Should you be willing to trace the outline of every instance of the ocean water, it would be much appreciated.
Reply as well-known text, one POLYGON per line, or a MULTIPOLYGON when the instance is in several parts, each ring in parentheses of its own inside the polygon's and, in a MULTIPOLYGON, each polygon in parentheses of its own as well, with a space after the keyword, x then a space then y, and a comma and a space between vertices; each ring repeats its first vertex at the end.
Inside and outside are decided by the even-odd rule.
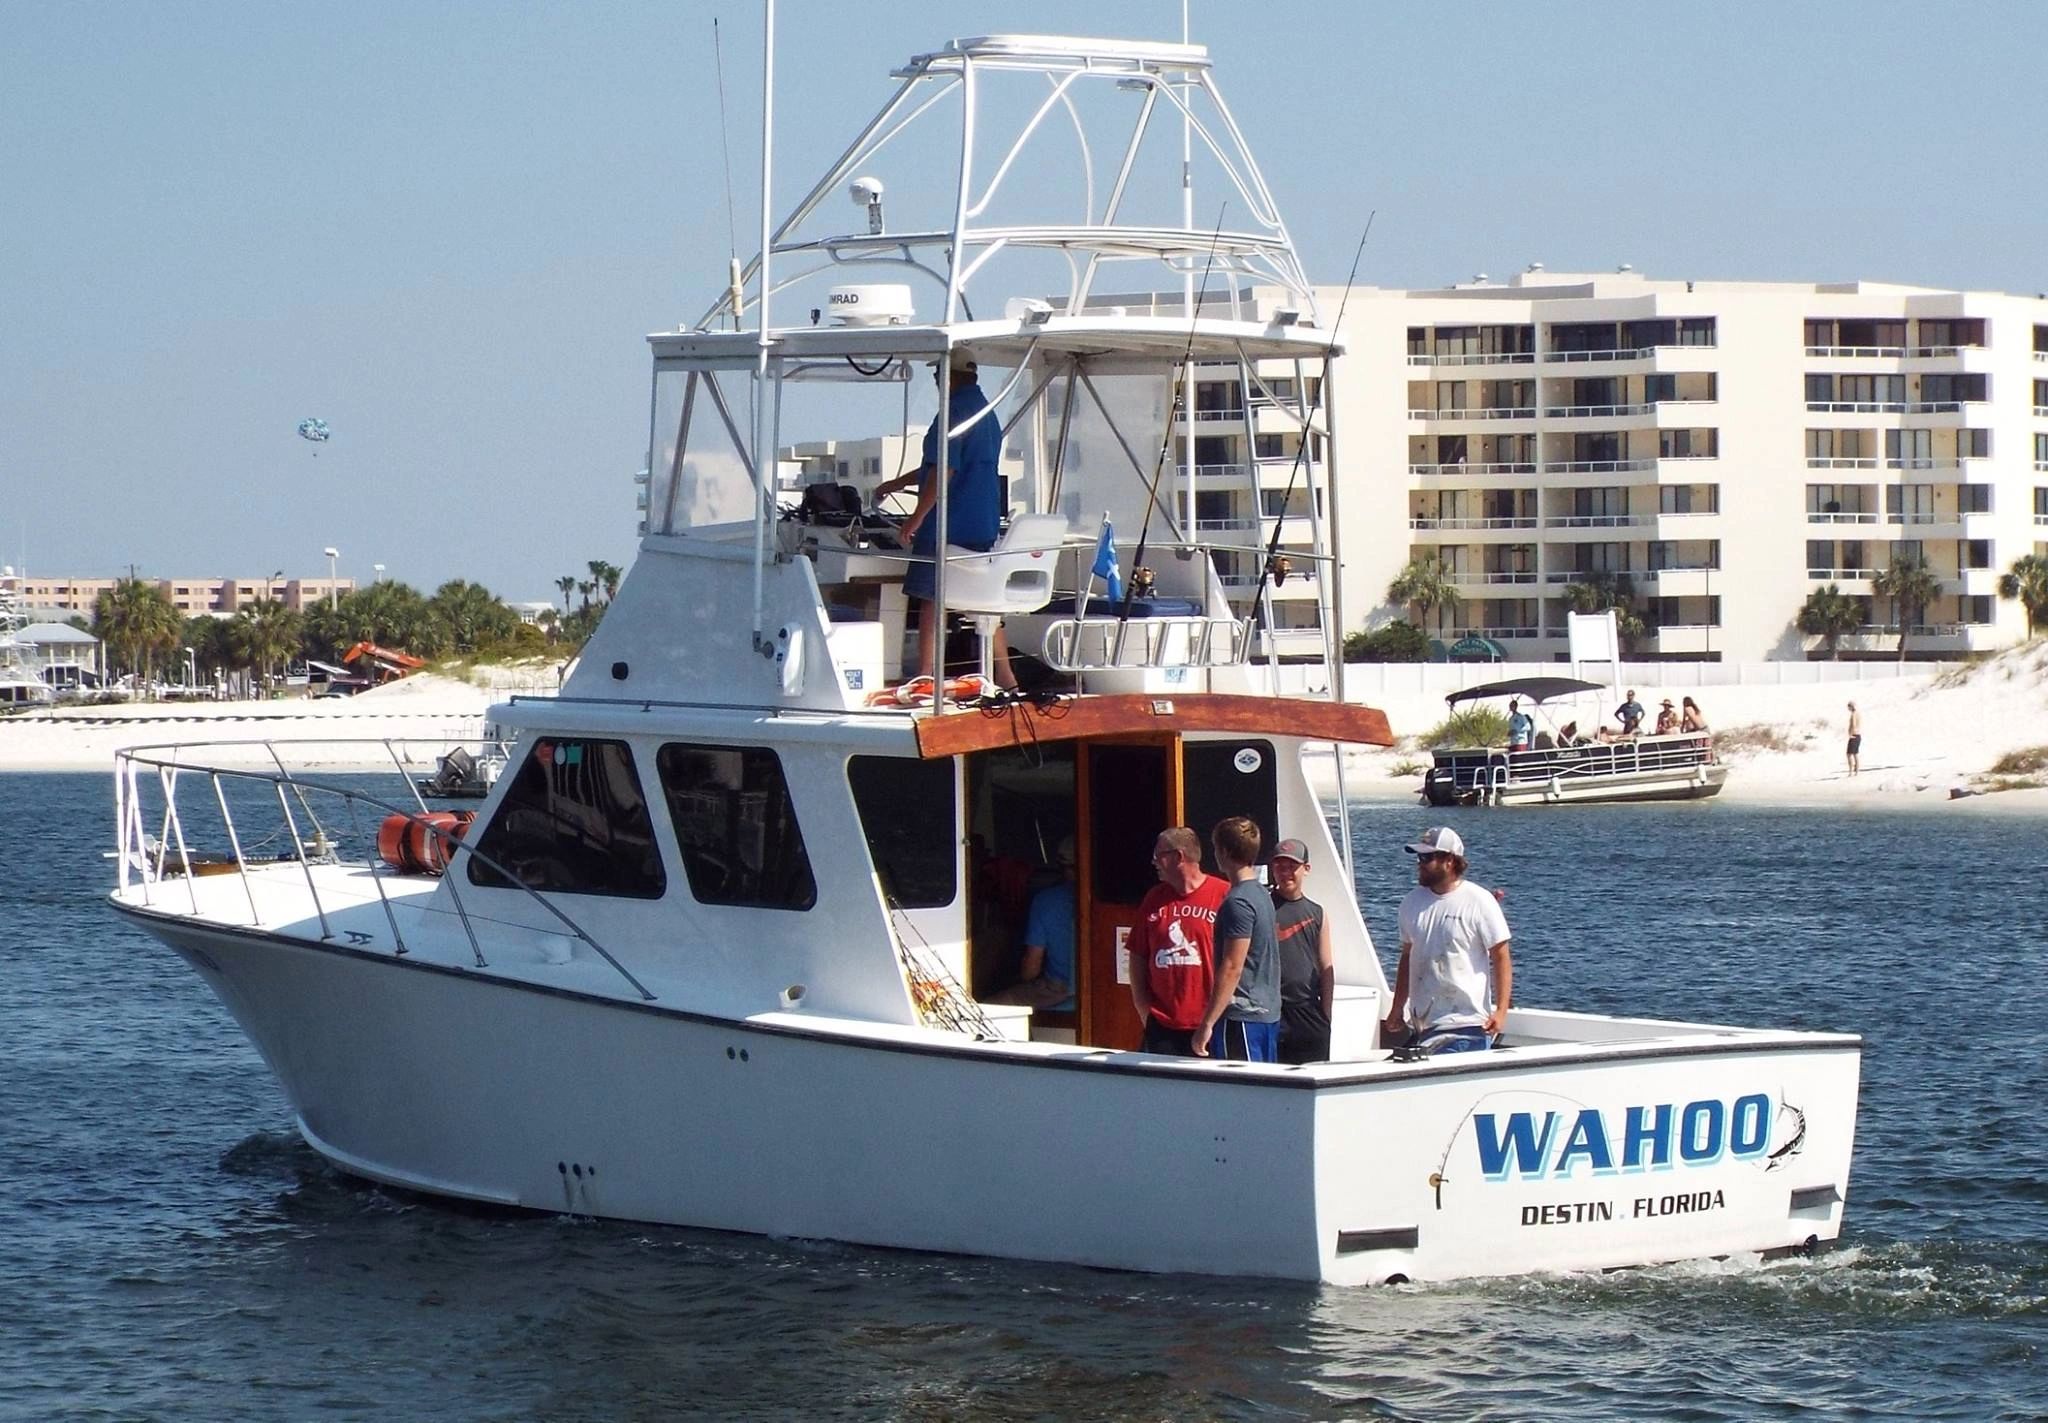
MULTIPOLYGON (((1110 1272, 464 1210, 371 1188, 336 1173, 297 1139, 278 1088, 196 975, 104 908, 112 797, 103 776, 0 776, 0 1419, 427 1418, 453 1420, 664 1418, 1154 1419, 2034 1419, 2048 1414, 2048 1160, 2039 1107, 2048 1097, 2048 851, 2039 822, 1994 816, 1762 811, 1715 804, 1455 813, 1481 882, 1505 885, 1516 938, 1517 998, 1529 1004, 1858 1031, 1867 1038, 1858 1146, 1843 1242, 1815 1259, 1715 1262, 1604 1274, 1360 1290, 1110 1272)), ((1426 822, 1420 809, 1376 805, 1353 816, 1358 876, 1383 951, 1411 868, 1398 846, 1426 822)))

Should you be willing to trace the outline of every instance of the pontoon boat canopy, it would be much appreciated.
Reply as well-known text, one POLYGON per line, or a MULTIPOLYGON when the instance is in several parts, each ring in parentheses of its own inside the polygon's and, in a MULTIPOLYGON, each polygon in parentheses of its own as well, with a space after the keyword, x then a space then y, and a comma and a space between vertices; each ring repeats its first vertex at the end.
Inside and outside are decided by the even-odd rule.
POLYGON ((1454 705, 1461 701, 1500 696, 1524 697, 1536 704, 1551 698, 1587 691, 1601 690, 1604 684, 1563 677, 1529 677, 1484 684, 1455 691, 1446 697, 1447 704, 1454 705))

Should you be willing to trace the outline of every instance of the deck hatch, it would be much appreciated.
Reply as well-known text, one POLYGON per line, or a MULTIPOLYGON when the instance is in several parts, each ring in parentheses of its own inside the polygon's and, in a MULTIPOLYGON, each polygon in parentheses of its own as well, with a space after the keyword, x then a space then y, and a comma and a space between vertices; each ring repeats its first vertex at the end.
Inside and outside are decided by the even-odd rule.
POLYGON ((1341 1255, 1388 1249, 1416 1249, 1419 1244, 1419 1228, 1414 1226, 1370 1230, 1340 1231, 1337 1240, 1337 1253, 1341 1255))

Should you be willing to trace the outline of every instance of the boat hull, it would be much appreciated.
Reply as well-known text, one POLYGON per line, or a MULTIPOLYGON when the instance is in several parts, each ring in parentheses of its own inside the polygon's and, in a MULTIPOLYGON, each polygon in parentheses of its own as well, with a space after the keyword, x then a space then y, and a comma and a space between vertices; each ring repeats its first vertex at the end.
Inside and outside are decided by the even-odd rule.
POLYGON ((284 1088, 307 1142, 347 1172, 409 1189, 503 1205, 648 1222, 1124 1268, 1362 1283, 1611 1266, 1798 1246, 1839 1232, 1853 1133, 1859 1051, 1855 1039, 1688 1040, 1613 1056, 1502 1052, 1409 1067, 1231 1068, 1091 1050, 934 1045, 926 1034, 860 1038, 796 1025, 722 1020, 129 908, 195 967, 252 1039, 284 1088), (1636 1162, 1621 1161, 1628 1122, 1637 1121, 1636 1162), (1581 1148, 1560 1163, 1569 1131, 1581 1148))
POLYGON ((1665 771, 1624 772, 1608 775, 1507 781, 1492 789, 1458 790, 1433 778, 1425 783, 1424 797, 1432 805, 1489 804, 1504 806, 1639 802, 1703 799, 1719 794, 1729 774, 1726 765, 1702 765, 1681 772, 1665 771))

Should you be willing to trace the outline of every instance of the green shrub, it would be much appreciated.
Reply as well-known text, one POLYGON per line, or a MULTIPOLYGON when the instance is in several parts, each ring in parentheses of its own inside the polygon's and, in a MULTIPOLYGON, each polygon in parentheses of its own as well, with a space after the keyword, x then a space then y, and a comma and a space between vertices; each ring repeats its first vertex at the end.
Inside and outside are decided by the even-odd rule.
POLYGON ((1508 722, 1505 713, 1489 707, 1476 706, 1455 712, 1422 737, 1424 743, 1437 749, 1480 748, 1505 745, 1508 732, 1508 722))
POLYGON ((2048 746, 2018 750, 2006 753, 1990 766, 1988 774, 1996 776, 2025 776, 2048 769, 2048 746))
POLYGON ((1345 662, 1367 663, 1426 662, 1429 654, 1429 636, 1423 629, 1407 621, 1396 621, 1369 632, 1355 632, 1345 636, 1342 643, 1342 655, 1345 662))

